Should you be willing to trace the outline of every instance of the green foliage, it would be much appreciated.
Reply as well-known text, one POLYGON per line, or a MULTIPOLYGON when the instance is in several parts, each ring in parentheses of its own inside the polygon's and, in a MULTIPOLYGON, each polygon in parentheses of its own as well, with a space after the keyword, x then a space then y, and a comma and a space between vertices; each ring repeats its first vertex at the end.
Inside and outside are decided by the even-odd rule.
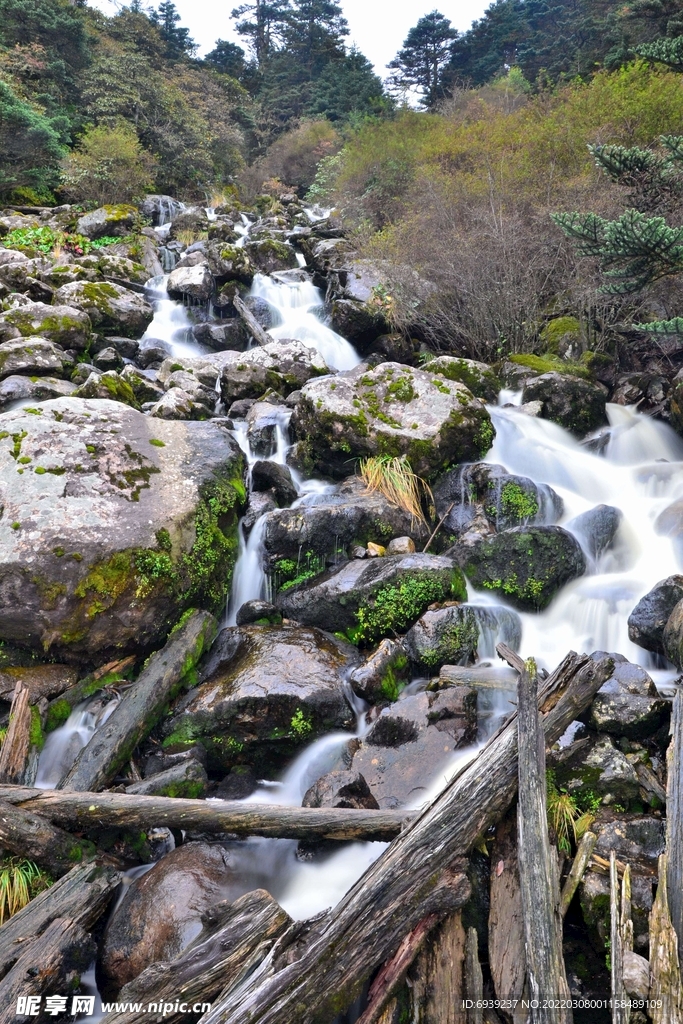
POLYGON ((302 561, 296 562, 291 559, 283 559, 276 562, 274 583, 277 590, 285 592, 316 577, 325 570, 325 559, 311 551, 307 551, 302 561))
POLYGON ((57 183, 59 162, 64 155, 63 134, 58 123, 20 97, 6 81, 0 80, 0 150, 2 157, 0 164, 0 195, 7 195, 23 188, 31 188, 43 193, 50 190, 57 183))
POLYGON ((154 179, 155 161, 143 148, 133 127, 124 121, 120 121, 110 128, 102 125, 88 129, 81 138, 76 148, 64 161, 61 190, 71 201, 98 205, 136 202, 152 189, 154 179))
POLYGON ((584 378, 589 378, 590 372, 585 366, 561 359, 552 353, 548 352, 541 355, 525 354, 518 354, 510 356, 510 360, 518 365, 525 366, 542 374, 552 372, 570 374, 584 378))
MULTIPOLYGON (((508 482, 501 489, 499 499, 500 512, 507 519, 513 520, 517 524, 528 522, 536 516, 539 510, 538 503, 534 496, 528 493, 519 485, 513 482, 508 482)), ((491 506, 486 509, 491 515, 496 516, 498 512, 498 506, 491 506)))
POLYGON ((580 802, 564 789, 558 789, 553 771, 549 769, 546 773, 547 807, 548 822, 556 834, 558 849, 570 855, 572 851, 572 839, 577 845, 594 822, 597 809, 600 801, 591 793, 580 802))
POLYGON ((396 583, 382 587, 369 603, 360 607, 356 615, 357 625, 349 631, 349 639, 354 643, 369 644, 396 633, 402 632, 415 622, 430 604, 450 599, 466 600, 466 592, 460 574, 455 573, 449 585, 440 577, 430 576, 426 577, 408 576, 396 583))
POLYGON ((433 108, 446 93, 444 78, 444 72, 451 58, 452 44, 458 34, 449 20, 436 10, 420 18, 415 27, 411 28, 401 50, 388 66, 394 73, 389 81, 401 90, 417 88, 421 91, 421 102, 428 108, 433 108))
POLYGON ((290 724, 291 730, 299 741, 304 741, 313 732, 313 723, 310 717, 306 715, 302 709, 298 708, 292 718, 290 724))
POLYGON ((26 859, 13 857, 6 857, 0 864, 0 926, 7 919, 25 907, 33 898, 46 889, 52 884, 52 879, 33 862, 26 859))

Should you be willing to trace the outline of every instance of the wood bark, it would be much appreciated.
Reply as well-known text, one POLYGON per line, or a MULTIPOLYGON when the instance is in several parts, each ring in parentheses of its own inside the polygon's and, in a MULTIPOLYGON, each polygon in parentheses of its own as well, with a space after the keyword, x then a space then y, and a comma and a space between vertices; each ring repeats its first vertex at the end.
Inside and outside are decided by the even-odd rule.
POLYGON ((231 833, 242 836, 256 835, 268 837, 307 840, 327 839, 357 841, 388 841, 394 838, 417 816, 417 812, 334 808, 308 808, 253 804, 238 801, 204 800, 112 793, 96 793, 0 786, 0 800, 32 812, 54 822, 67 825, 74 830, 89 832, 112 826, 147 829, 164 826, 174 828, 215 833, 231 833))
POLYGON ((649 1011, 653 1024, 683 1024, 683 988, 679 962, 677 937, 671 921, 667 892, 667 854, 662 854, 659 859, 659 881, 656 896, 650 916, 650 989, 649 998, 653 1002, 649 1011))
POLYGON ((193 759, 188 759, 145 779, 138 778, 133 784, 126 787, 126 794, 143 795, 166 795, 185 791, 192 786, 197 787, 195 791, 204 792, 208 781, 208 777, 205 769, 199 762, 193 759))
POLYGON ((667 758, 667 824, 666 845, 668 862, 667 873, 667 884, 671 921, 678 940, 679 965, 683 974, 683 692, 679 690, 674 697, 672 712, 671 729, 672 736, 667 758))
POLYGON ((560 914, 564 918, 591 858, 597 841, 597 835, 589 831, 584 834, 578 847, 571 868, 561 892, 560 905, 560 914))
POLYGON ((12 701, 7 732, 0 749, 0 782, 17 784, 24 781, 30 747, 31 711, 29 704, 29 689, 19 680, 16 685, 12 701))
POLYGON ((547 1000, 569 1000, 570 993, 565 971, 562 947, 562 920, 559 910, 559 890, 556 863, 552 855, 548 835, 546 799, 545 740, 541 718, 538 709, 536 664, 530 660, 520 675, 518 694, 517 724, 519 752, 518 841, 519 870, 525 938, 527 975, 531 999, 540 1004, 531 1008, 531 1021, 535 1024, 571 1024, 573 1016, 568 1007, 549 1008, 547 1000))
POLYGON ((128 761, 135 747, 151 730, 161 716, 171 698, 178 690, 183 679, 215 637, 218 623, 209 612, 195 612, 181 627, 171 634, 163 649, 152 655, 135 683, 127 691, 105 724, 96 731, 88 743, 80 752, 72 768, 60 783, 58 788, 82 791, 96 791, 107 785, 114 777, 118 769, 128 761))
POLYGON ((52 707, 65 701, 69 704, 72 710, 80 703, 92 695, 96 689, 93 685, 106 676, 110 678, 106 685, 115 687, 121 684, 126 685, 122 675, 133 666, 136 660, 135 656, 128 657, 110 662, 100 667, 65 690, 56 698, 48 703, 48 716, 52 707))
POLYGON ((159 1012, 108 1013, 102 1020, 108 1024, 133 1024, 144 1021, 150 1024, 174 1024, 199 1017, 178 1011, 164 1009, 164 1004, 212 1002, 225 987, 241 977, 269 951, 275 941, 292 922, 288 916, 266 891, 256 890, 244 895, 228 906, 220 916, 217 927, 206 927, 195 942, 172 961, 153 964, 120 991, 117 1001, 159 1005, 159 1012))
POLYGON ((233 303, 235 309, 244 322, 253 339, 258 345, 263 346, 270 344, 274 340, 272 336, 268 334, 258 321, 250 310, 239 296, 234 296, 233 303))
MULTIPOLYGON (((329 914, 321 928, 301 943, 294 963, 271 955, 242 983, 232 988, 223 1001, 201 1020, 206 1024, 306 1024, 327 1022, 357 998, 365 980, 396 951, 404 936, 428 913, 448 914, 464 904, 470 888, 462 873, 463 862, 459 860, 507 810, 517 789, 517 729, 514 714, 477 756, 455 776, 436 800, 402 833, 329 914)), ((585 709, 613 670, 613 661, 607 656, 593 658, 569 654, 547 682, 542 695, 546 741, 552 744, 585 709)))
POLYGON ((464 980, 464 989, 465 999, 473 1004, 467 1007, 467 1024, 483 1024, 483 976, 478 954, 478 936, 475 928, 471 927, 467 930, 465 949, 464 980))
MULTIPOLYGON (((524 990, 525 974, 525 944, 517 849, 517 835, 516 814, 510 813, 496 829, 496 834, 491 853, 490 906, 488 936, 489 962, 495 992, 498 1000, 521 999, 524 990)), ((508 1011, 509 1019, 526 1021, 526 1011, 517 1013, 508 1011)))
POLYGON ((22 910, 13 916, 0 927, 0 978, 4 977, 22 954, 46 929, 51 922, 59 918, 69 919, 87 931, 94 925, 106 909, 121 880, 121 873, 111 868, 94 865, 83 865, 74 868, 48 889, 37 896, 22 910))
MULTIPOLYGON (((45 817, 0 801, 0 845, 14 854, 34 861, 54 878, 58 878, 70 871, 75 865, 85 861, 91 861, 98 853, 92 842, 76 838, 67 832, 51 824, 45 817)), ((108 855, 100 854, 100 862, 105 862, 117 867, 122 866, 108 855)))
POLYGON ((466 937, 462 922, 462 911, 457 911, 447 917, 435 931, 419 954, 410 973, 411 985, 412 1019, 423 1024, 467 1024, 466 1011, 463 1006, 464 992, 464 980, 463 975, 466 937))
POLYGON ((625 1004, 626 996, 623 979, 623 949, 621 925, 620 887, 617 873, 615 853, 612 849, 610 857, 610 963, 612 1007, 612 1024, 628 1024, 630 1014, 625 1004))
POLYGON ((404 979, 410 967, 423 946, 430 932, 438 919, 436 914, 430 914, 420 922, 402 941, 396 953, 381 969, 369 989, 366 1009, 358 1019, 357 1024, 379 1024, 385 1009, 389 1004, 392 996, 404 979))

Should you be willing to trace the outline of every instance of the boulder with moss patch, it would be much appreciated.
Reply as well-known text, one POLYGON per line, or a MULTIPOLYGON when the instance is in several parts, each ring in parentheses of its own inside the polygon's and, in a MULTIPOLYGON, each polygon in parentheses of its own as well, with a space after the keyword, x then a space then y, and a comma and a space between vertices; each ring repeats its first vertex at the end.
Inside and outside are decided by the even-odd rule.
POLYGON ((92 333, 92 326, 89 315, 81 309, 66 305, 50 305, 40 302, 33 302, 0 314, 0 338, 40 336, 65 348, 82 351, 86 349, 92 333))
POLYGON ((55 304, 73 306, 87 313, 95 329, 106 334, 119 334, 125 337, 141 337, 153 319, 153 309, 143 296, 122 286, 109 282, 71 282, 58 289, 54 298, 55 304))
POLYGON ((258 271, 264 274, 270 274, 274 272, 295 268, 298 264, 296 253, 292 246, 284 242, 271 238, 266 238, 245 243, 244 248, 252 263, 258 271))
POLYGON ((65 376, 74 364, 61 347, 39 336, 0 344, 0 380, 13 375, 50 375, 65 376))
POLYGON ((604 386, 587 381, 568 373, 549 372, 544 373, 525 384, 523 394, 523 403, 539 401, 542 405, 542 417, 558 424, 568 430, 576 436, 581 437, 607 423, 606 408, 608 393, 604 386))
POLYGON ((127 204, 120 204, 116 205, 106 205, 83 215, 77 222, 77 232, 92 240, 94 240, 108 236, 124 236, 131 232, 135 226, 139 216, 136 208, 127 204))
POLYGON ((77 388, 73 394, 75 398, 94 399, 107 399, 123 403, 137 409, 139 405, 130 384, 114 371, 107 371, 103 373, 91 373, 85 382, 77 388))
POLYGON ((63 398, 4 414, 0 443, 0 502, 5 510, 0 525, 0 639, 68 661, 102 661, 159 644, 189 605, 215 610, 224 607, 238 548, 237 522, 245 502, 244 457, 229 432, 217 423, 184 423, 153 420, 117 401, 63 398))
POLYGON ((477 656, 491 656, 500 641, 516 651, 520 647, 522 630, 520 618, 513 610, 500 606, 480 606, 464 604, 450 606, 425 612, 405 636, 404 645, 413 662, 433 672, 445 665, 466 665, 474 661, 477 656))
POLYGON ((414 471, 420 476, 431 478, 450 465, 480 458, 490 449, 495 433, 488 412, 463 384, 397 363, 383 363, 371 371, 353 370, 306 384, 291 421, 298 437, 304 439, 310 448, 314 466, 328 475, 347 476, 355 459, 376 455, 407 456, 414 471))
POLYGON ((447 379, 462 383, 477 397, 489 403, 495 403, 502 385, 500 379, 488 364, 470 359, 443 355, 430 360, 425 367, 428 372, 437 374, 447 379))

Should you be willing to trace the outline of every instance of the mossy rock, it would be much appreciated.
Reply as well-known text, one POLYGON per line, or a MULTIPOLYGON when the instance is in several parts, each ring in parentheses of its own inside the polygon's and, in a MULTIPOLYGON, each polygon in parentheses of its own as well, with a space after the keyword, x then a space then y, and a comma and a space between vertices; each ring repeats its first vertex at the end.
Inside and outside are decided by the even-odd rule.
POLYGON ((540 334, 540 338, 548 353, 562 356, 570 349, 575 356, 581 344, 582 337, 581 324, 577 318, 569 315, 565 315, 550 320, 543 328, 540 334))
POLYGON ((491 404, 496 402, 502 385, 500 379, 488 364, 469 359, 443 355, 430 360, 425 367, 430 373, 434 373, 447 379, 459 382, 466 386, 473 395, 491 404))
POLYGON ((544 373, 525 384, 523 394, 523 402, 539 401, 542 405, 542 417, 560 425, 579 438, 607 423, 606 409, 607 389, 601 385, 584 380, 568 373, 550 372, 544 373))

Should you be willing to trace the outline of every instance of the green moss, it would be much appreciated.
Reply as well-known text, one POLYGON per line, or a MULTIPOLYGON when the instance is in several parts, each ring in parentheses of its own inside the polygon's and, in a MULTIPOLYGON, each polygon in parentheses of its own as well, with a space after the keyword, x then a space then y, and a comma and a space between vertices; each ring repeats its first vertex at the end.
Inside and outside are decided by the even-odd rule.
POLYGON ((15 531, 20 529, 22 527, 21 526, 20 522, 16 521, 11 524, 11 529, 15 530, 15 531))
POLYGON ((53 554, 57 557, 63 557, 65 553, 65 549, 60 546, 58 546, 53 549, 53 554))
POLYGON ((43 475, 48 472, 47 471, 44 467, 40 466, 39 466, 34 469, 35 474, 39 475, 43 475))
POLYGON ((541 340, 544 344, 548 353, 558 354, 560 342, 564 340, 571 342, 579 342, 581 338, 581 326, 579 320, 572 316, 561 316, 550 321, 545 325, 540 334, 541 340))
MULTIPOLYGON (((513 482, 509 482, 503 486, 500 494, 499 505, 489 505, 486 509, 488 515, 495 518, 500 513, 507 519, 512 520, 518 524, 532 520, 538 514, 539 508, 536 498, 519 485, 513 482)), ((496 486, 492 481, 490 486, 496 486)))
POLYGON ((24 407, 23 411, 28 414, 35 415, 42 415, 42 410, 36 408, 28 407, 24 407))
POLYGON ((394 634, 403 632, 419 618, 430 604, 451 599, 462 601, 466 600, 466 587, 464 579, 459 569, 450 574, 418 575, 409 574, 396 583, 382 587, 366 605, 362 605, 356 613, 357 625, 348 631, 348 638, 355 643, 371 643, 394 634))
POLYGON ((32 460, 29 456, 23 456, 19 458, 18 457, 17 462, 20 464, 25 465, 29 464, 32 460))
POLYGON ((23 440, 27 435, 27 430, 12 434, 13 445, 11 453, 10 453, 15 460, 19 460, 23 440))
POLYGON ((139 404, 130 385, 117 374, 113 373, 111 374, 105 373, 98 378, 98 385, 105 387, 112 399, 130 406, 136 409, 140 408, 139 404))
POLYGON ((204 796, 206 788, 205 784, 200 780, 186 780, 175 782, 163 787, 158 791, 158 795, 174 798, 198 799, 204 796))
POLYGON ((71 714, 72 708, 71 704, 66 700, 62 698, 51 702, 48 708, 45 726, 45 733, 47 734, 53 731, 65 723, 71 714))
POLYGON ((168 529, 162 528, 156 532, 155 536, 159 547, 161 551, 170 552, 172 549, 172 544, 170 535, 168 529))
POLYGON ((42 727, 40 712, 36 706, 32 706, 30 710, 31 712, 29 734, 29 738, 30 746, 38 751, 42 750, 45 740, 42 727))
POLYGON ((586 379, 590 377, 590 373, 586 367, 578 363, 569 362, 559 358, 550 353, 546 353, 540 356, 528 354, 514 355, 510 356, 510 360, 518 365, 524 366, 541 374, 556 372, 578 376, 586 379))
POLYGON ((495 401, 500 388, 500 382, 493 371, 489 369, 481 369, 467 360, 452 358, 438 359, 433 358, 427 362, 437 364, 428 366, 429 372, 464 385, 474 396, 490 402, 495 401))
POLYGON ((458 624, 452 624, 445 628, 439 638, 438 646, 421 654, 421 661, 430 668, 440 664, 455 664, 462 663, 462 659, 471 657, 476 653, 479 641, 479 629, 474 614, 471 609, 467 609, 464 621, 458 624))
POLYGON ((149 441, 150 444, 157 447, 164 447, 167 445, 162 440, 155 438, 151 438, 149 441))

